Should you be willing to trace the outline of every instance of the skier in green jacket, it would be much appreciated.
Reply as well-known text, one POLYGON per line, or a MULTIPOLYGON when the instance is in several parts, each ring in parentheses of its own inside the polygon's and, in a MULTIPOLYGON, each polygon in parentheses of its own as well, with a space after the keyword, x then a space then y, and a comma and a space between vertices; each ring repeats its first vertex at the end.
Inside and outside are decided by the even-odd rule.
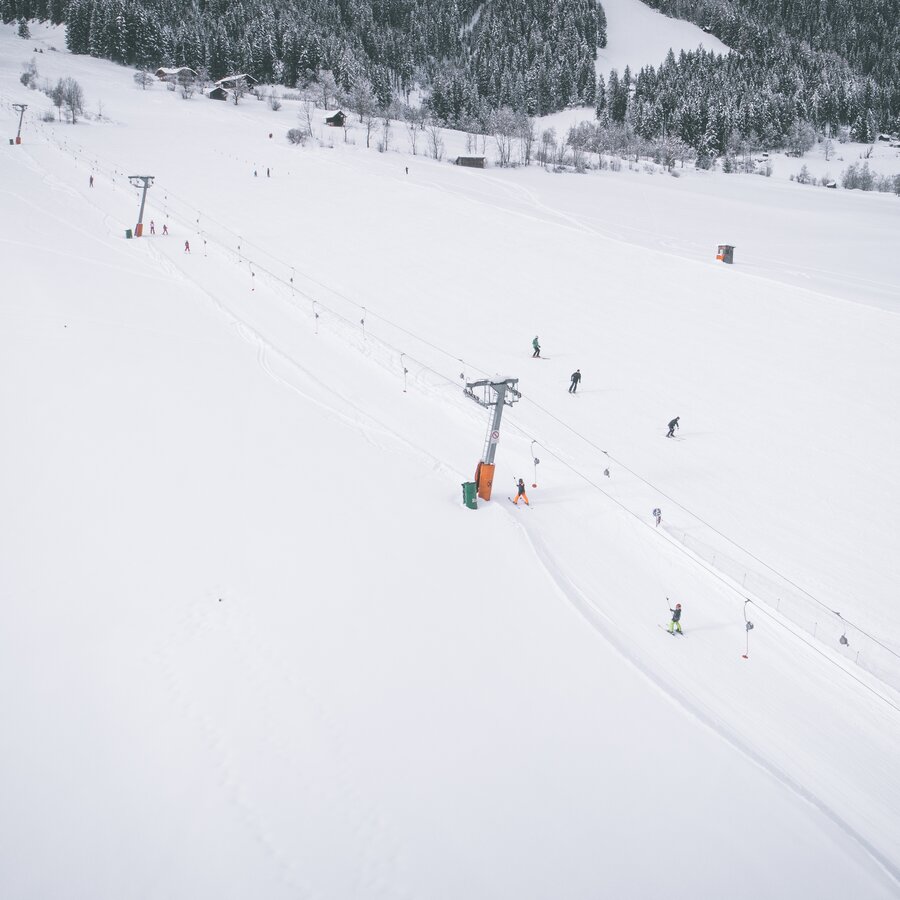
POLYGON ((676 603, 674 609, 669 608, 672 615, 668 631, 672 634, 674 634, 676 629, 679 634, 683 634, 682 628, 680 622, 682 608, 680 603, 676 603))
POLYGON ((539 339, 537 334, 532 341, 533 351, 533 358, 540 358, 540 348, 539 339))

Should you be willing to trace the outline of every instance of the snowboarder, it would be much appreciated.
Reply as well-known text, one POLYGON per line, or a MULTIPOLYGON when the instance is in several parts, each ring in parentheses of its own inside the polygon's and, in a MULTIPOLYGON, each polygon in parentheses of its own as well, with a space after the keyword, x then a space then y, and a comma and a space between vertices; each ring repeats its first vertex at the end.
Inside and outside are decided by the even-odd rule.
POLYGON ((168 230, 167 225, 168 224, 164 223, 162 231, 162 235, 164 236, 168 236, 168 230))
POLYGON ((679 417, 676 417, 668 423, 668 432, 666 436, 670 438, 674 436, 674 432, 679 426, 679 417))
POLYGON ((151 219, 150 224, 150 233, 151 235, 155 235, 155 224, 154 220, 151 219))
POLYGON ((674 609, 669 608, 672 615, 668 631, 669 629, 670 634, 674 634, 676 629, 679 634, 683 634, 682 628, 680 622, 682 608, 680 603, 676 603, 674 609))
POLYGON ((658 528, 661 522, 661 509, 658 507, 652 510, 652 514, 655 519, 655 523, 658 528))
POLYGON ((184 252, 187 253, 191 253, 190 248, 189 241, 185 240, 184 248, 184 252))
POLYGON ((570 393, 575 393, 577 390, 577 386, 581 379, 580 369, 577 369, 571 376, 571 382, 569 390, 570 393))
POLYGON ((533 351, 533 358, 540 358, 540 348, 539 339, 537 334, 532 341, 533 351))
POLYGON ((90 174, 89 181, 89 187, 93 189, 94 183, 94 176, 90 174))
POLYGON ((517 495, 513 502, 517 505, 520 498, 524 500, 525 505, 530 505, 527 496, 524 481, 521 477, 517 484, 517 495))

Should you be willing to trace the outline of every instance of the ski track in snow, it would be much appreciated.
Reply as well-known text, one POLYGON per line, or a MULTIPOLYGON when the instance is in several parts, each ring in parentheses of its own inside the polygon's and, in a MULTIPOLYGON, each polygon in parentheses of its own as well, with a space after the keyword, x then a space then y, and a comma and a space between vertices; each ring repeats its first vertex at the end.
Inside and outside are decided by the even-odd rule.
POLYGON ((532 525, 523 520, 515 522, 521 529, 536 558, 557 588, 561 597, 578 611, 581 615, 627 663, 644 675, 655 687, 721 739, 726 741, 793 792, 818 810, 865 850, 885 871, 900 889, 900 868, 833 810, 830 805, 757 750, 710 709, 706 707, 685 691, 679 690, 655 669, 651 660, 617 636, 616 626, 571 580, 559 565, 532 525))

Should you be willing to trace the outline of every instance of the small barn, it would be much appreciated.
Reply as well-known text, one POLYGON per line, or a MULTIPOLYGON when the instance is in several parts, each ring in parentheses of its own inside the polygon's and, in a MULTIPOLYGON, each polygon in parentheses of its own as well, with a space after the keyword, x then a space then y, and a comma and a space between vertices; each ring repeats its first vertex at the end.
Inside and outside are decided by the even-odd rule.
POLYGON ((228 91, 221 87, 216 86, 206 91, 206 96, 210 99, 224 101, 228 100, 228 91))
POLYGON ((456 165, 461 166, 479 168, 485 168, 485 157, 481 156, 458 156, 455 161, 456 165))
POLYGON ((337 111, 326 113, 325 124, 331 127, 343 127, 346 120, 346 115, 340 110, 337 111))
POLYGON ((198 78, 198 73, 194 70, 185 66, 173 68, 162 67, 156 70, 155 75, 160 81, 174 81, 180 78, 183 80, 188 79, 192 80, 198 78))

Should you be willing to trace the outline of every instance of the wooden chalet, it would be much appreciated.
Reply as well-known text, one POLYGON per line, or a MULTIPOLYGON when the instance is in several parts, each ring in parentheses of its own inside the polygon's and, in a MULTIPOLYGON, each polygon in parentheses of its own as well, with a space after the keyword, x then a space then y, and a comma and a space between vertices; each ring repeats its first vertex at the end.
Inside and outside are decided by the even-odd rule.
POLYGON ((485 156, 458 156, 455 161, 456 165, 461 166, 479 168, 485 168, 485 156))

